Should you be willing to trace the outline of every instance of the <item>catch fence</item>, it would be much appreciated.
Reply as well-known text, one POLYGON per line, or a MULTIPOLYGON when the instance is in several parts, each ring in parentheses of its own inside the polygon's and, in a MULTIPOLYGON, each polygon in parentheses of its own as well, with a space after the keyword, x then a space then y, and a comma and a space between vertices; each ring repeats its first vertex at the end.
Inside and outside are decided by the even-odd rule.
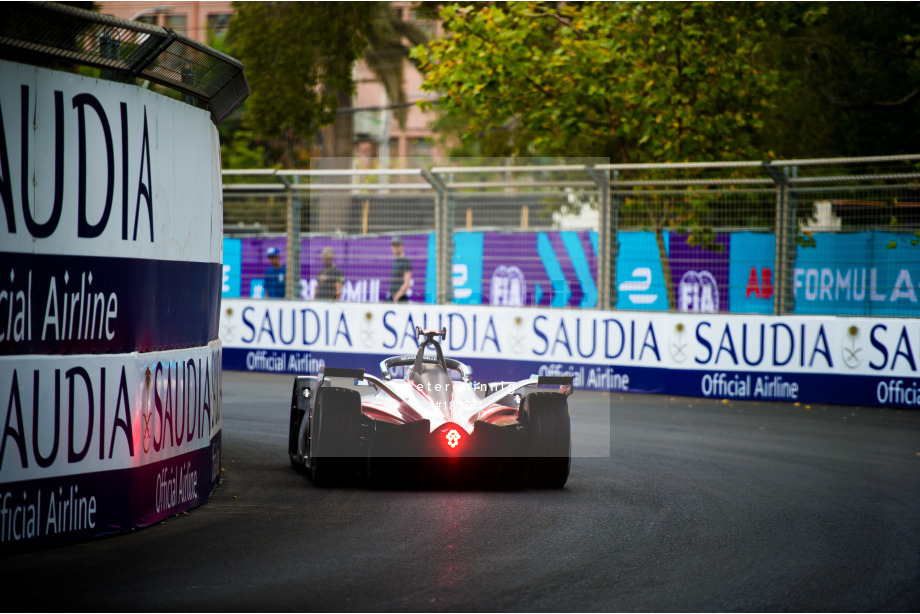
POLYGON ((278 276, 266 253, 277 248, 285 271, 282 297, 291 300, 329 300, 324 292, 341 282, 337 300, 368 303, 391 300, 401 280, 391 281, 394 259, 404 254, 413 267, 408 297, 410 303, 496 305, 753 314, 804 314, 906 317, 920 315, 920 155, 911 156, 760 162, 613 165, 593 160, 571 160, 552 164, 515 160, 487 163, 465 160, 428 168, 224 171, 224 297, 272 298, 272 278, 278 276), (331 256, 338 273, 324 263, 323 252, 331 256))

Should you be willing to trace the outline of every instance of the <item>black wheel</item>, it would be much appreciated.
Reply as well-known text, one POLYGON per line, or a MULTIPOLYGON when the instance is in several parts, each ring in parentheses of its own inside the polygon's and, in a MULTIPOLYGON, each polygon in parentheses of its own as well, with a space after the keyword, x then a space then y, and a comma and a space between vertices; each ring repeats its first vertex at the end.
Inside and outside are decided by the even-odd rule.
POLYGON ((289 430, 289 441, 288 448, 291 465, 296 472, 307 474, 307 469, 299 453, 298 442, 300 427, 305 415, 309 408, 310 398, 316 379, 312 377, 296 377, 294 383, 290 413, 289 430))
POLYGON ((316 398, 309 427, 310 435, 309 451, 311 476, 316 485, 331 485, 345 480, 353 475, 360 466, 361 455, 360 436, 361 412, 361 398, 358 392, 350 389, 331 387, 324 387, 315 392, 316 398))
POLYGON ((563 488, 568 478, 571 462, 571 431, 570 418, 566 396, 555 392, 535 392, 527 395, 522 404, 522 419, 528 435, 530 459, 528 474, 528 486, 540 488, 563 488))

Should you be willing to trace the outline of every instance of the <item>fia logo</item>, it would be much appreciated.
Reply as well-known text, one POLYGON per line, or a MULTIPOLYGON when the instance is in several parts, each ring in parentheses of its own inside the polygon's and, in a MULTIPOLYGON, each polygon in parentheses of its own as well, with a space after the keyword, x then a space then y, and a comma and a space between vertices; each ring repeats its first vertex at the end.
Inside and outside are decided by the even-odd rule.
POLYGON ((526 295, 526 280, 521 270, 515 266, 499 266, 493 274, 491 284, 491 305, 520 306, 525 305, 526 295))
POLYGON ((678 290, 678 310, 684 312, 713 313, 719 311, 719 293, 716 280, 709 271, 696 272, 691 270, 686 272, 681 279, 678 290))

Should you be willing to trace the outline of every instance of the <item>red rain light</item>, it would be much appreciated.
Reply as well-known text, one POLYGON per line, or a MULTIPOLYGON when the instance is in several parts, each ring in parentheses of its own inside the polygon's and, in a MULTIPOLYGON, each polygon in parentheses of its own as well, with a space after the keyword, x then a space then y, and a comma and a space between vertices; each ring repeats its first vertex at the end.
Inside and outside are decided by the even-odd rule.
POLYGON ((466 439, 469 435, 464 428, 453 422, 448 422, 440 426, 436 431, 432 432, 432 442, 441 453, 450 456, 460 455, 463 449, 467 446, 466 439))

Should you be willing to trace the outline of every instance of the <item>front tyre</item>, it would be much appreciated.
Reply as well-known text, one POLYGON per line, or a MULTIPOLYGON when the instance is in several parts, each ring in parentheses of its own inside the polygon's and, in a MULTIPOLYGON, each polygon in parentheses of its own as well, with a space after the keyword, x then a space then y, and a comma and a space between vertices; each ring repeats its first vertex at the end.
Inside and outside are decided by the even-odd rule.
POLYGON ((529 486, 539 488, 563 488, 569 476, 571 461, 571 425, 566 396, 555 392, 534 392, 526 395, 521 408, 521 420, 525 426, 528 436, 530 462, 527 482, 529 486))
POLYGON ((311 419, 309 451, 311 476, 314 482, 321 486, 332 485, 346 480, 352 476, 360 465, 360 447, 361 400, 359 392, 350 389, 331 387, 322 387, 317 391, 311 419))

